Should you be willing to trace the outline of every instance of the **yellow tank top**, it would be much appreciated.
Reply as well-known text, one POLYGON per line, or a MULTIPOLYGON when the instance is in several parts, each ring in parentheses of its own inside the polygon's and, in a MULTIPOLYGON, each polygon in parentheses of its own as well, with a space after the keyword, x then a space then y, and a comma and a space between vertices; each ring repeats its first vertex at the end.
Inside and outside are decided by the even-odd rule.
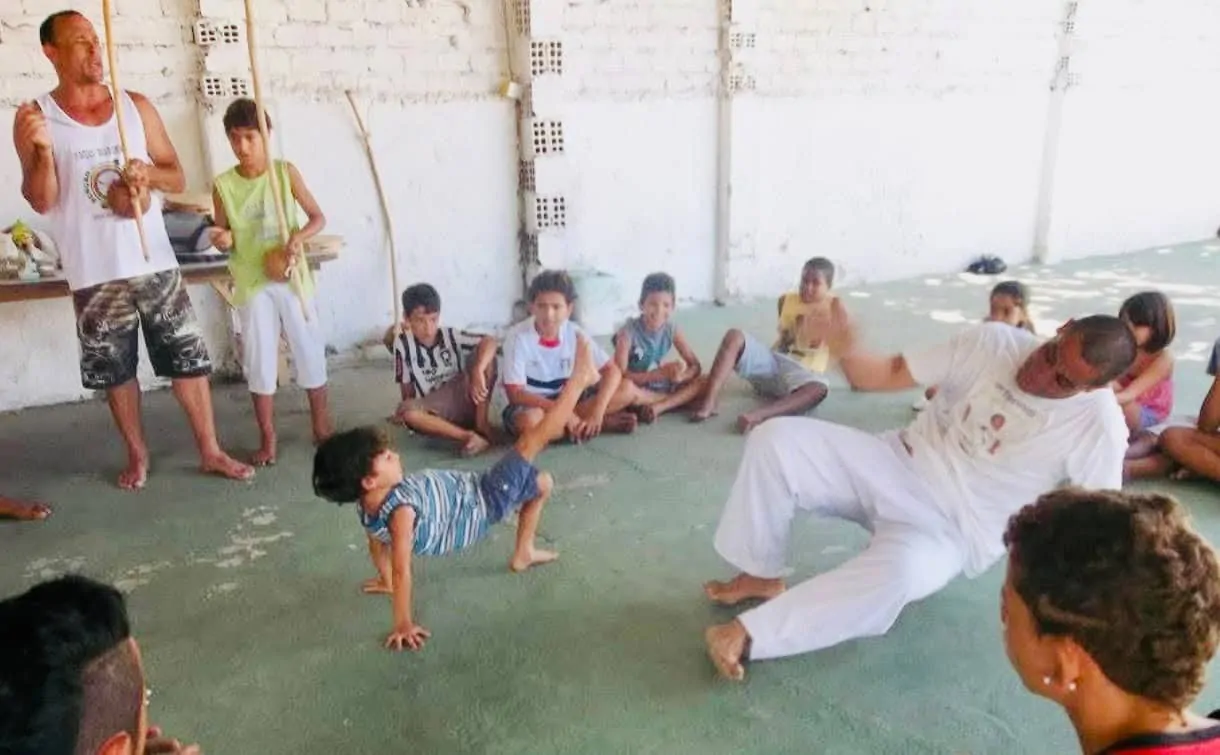
POLYGON ((826 344, 812 345, 804 337, 802 325, 804 318, 816 305, 802 303, 799 293, 789 293, 784 296, 779 319, 780 344, 789 344, 785 352, 811 371, 817 373, 824 373, 829 369, 830 351, 826 344))
MULTIPOLYGON (((229 258, 229 269, 234 282, 234 300, 240 306, 248 302, 252 295, 268 282, 264 269, 264 258, 271 249, 280 245, 281 241, 269 170, 260 176, 252 179, 245 178, 233 167, 215 178, 214 185, 221 198, 233 237, 234 246, 229 258)), ((289 230, 295 231, 299 229, 297 206, 293 197, 289 172, 285 161, 275 161, 275 172, 280 182, 289 230)), ((302 293, 307 298, 313 295, 313 277, 308 265, 302 264, 302 293)))

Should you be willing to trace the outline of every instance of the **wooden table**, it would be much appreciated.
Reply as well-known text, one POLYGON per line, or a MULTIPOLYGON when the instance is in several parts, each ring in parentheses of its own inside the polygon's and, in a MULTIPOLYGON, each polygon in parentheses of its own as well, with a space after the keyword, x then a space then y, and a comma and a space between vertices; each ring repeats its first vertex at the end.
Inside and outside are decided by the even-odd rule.
MULTIPOLYGON (((65 297, 71 294, 66 279, 59 277, 26 282, 14 279, 0 280, 0 303, 29 301, 65 297)), ((225 260, 213 262, 188 264, 179 265, 186 284, 224 283, 231 280, 225 260)), ((319 250, 307 250, 305 255, 311 269, 318 270, 323 263, 338 259, 339 251, 333 247, 319 250)))
MULTIPOLYGON (((65 278, 58 277, 28 282, 14 279, 0 279, 0 303, 19 302, 68 297, 71 293, 65 278)), ((186 284, 210 284, 217 293, 231 307, 228 311, 232 313, 231 277, 225 259, 213 262, 181 264, 179 268, 186 284)), ((338 258, 343 246, 341 238, 334 236, 318 236, 306 243, 305 257, 312 270, 319 270, 322 264, 338 258)), ((226 317, 230 350, 240 354, 240 343, 235 332, 234 316, 226 317)), ((286 384, 289 378, 285 344, 281 338, 279 369, 282 383, 286 384)), ((238 360, 227 367, 217 362, 216 373, 240 378, 241 366, 238 360)))

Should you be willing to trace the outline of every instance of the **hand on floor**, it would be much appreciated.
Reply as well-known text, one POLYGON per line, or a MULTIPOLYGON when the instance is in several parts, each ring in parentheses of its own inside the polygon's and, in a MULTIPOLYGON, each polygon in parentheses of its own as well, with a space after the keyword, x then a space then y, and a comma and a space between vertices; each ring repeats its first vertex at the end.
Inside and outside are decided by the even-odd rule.
POLYGON ((361 584, 362 593, 371 595, 388 594, 392 594, 392 586, 384 582, 380 577, 366 580, 361 584))
POLYGON ((396 627, 388 636, 385 642, 385 647, 390 650, 399 651, 405 647, 412 650, 419 650, 423 648, 426 640, 430 637, 430 632, 421 626, 413 623, 402 627, 396 627))
POLYGON ((159 727, 154 726, 149 728, 144 753, 148 755, 201 755, 202 751, 198 745, 184 745, 176 739, 165 737, 159 727))

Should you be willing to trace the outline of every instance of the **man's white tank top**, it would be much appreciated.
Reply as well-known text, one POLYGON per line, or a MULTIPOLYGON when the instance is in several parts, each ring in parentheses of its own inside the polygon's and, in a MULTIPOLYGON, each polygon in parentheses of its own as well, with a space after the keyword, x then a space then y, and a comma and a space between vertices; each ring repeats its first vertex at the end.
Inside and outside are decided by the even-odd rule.
MULTIPOLYGON (((50 233, 58 248, 69 288, 78 290, 110 281, 130 278, 176 268, 177 263, 162 216, 162 201, 158 192, 151 192, 150 209, 142 218, 151 261, 145 261, 135 220, 118 217, 109 210, 106 201, 107 189, 120 174, 123 158, 116 117, 97 127, 83 125, 66 114, 48 93, 38 98, 37 102, 46 118, 52 142, 59 189, 58 201, 47 215, 50 225, 50 233)), ((134 101, 123 91, 121 101, 131 158, 150 162, 143 124, 134 101)))

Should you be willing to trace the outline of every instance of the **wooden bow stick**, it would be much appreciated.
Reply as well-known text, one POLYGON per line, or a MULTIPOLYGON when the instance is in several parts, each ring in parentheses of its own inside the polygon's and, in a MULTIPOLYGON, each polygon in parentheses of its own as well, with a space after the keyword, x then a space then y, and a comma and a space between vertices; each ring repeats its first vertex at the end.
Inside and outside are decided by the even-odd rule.
MULTIPOLYGON (((285 209, 284 199, 275 162, 272 158, 266 111, 263 102, 258 63, 253 0, 245 0, 245 13, 252 82, 260 132, 264 148, 267 153, 269 176, 281 239, 281 243, 286 245, 290 236, 285 209)), ((306 321, 310 319, 305 300, 302 272, 300 268, 300 258, 289 269, 290 279, 306 321)))
MULTIPOLYGON (((112 30, 112 0, 103 0, 103 17, 106 49, 108 58, 112 96, 124 165, 130 164, 130 156, 124 122, 124 113, 122 93, 119 82, 119 74, 112 30)), ((137 190, 129 186, 134 212, 134 217, 144 258, 150 261, 150 253, 143 223, 143 215, 145 208, 141 207, 137 190)))
POLYGON ((393 305, 395 329, 401 321, 399 292, 400 292, 394 229, 387 199, 372 150, 371 137, 366 127, 352 92, 348 89, 345 93, 355 117, 369 162, 383 215, 389 246, 393 305))

